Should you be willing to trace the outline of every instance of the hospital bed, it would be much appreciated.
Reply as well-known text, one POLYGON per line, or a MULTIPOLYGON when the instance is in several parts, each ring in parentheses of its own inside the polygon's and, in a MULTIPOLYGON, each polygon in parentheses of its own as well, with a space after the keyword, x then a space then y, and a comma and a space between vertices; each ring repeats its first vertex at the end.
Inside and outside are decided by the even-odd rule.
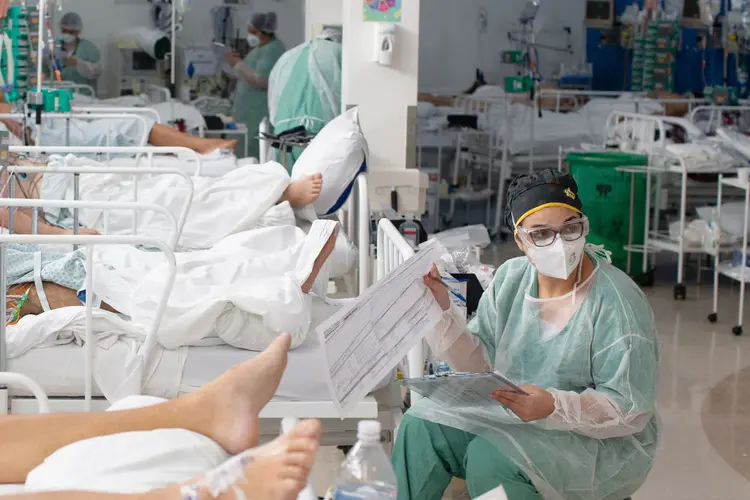
MULTIPOLYGON (((317 339, 312 331, 304 345, 290 352, 288 367, 276 396, 261 414, 261 432, 273 437, 278 431, 278 419, 288 416, 322 419, 324 426, 323 443, 327 445, 352 445, 355 439, 357 421, 363 419, 378 419, 383 423, 384 435, 389 442, 401 414, 401 394, 394 386, 387 387, 367 397, 355 407, 345 420, 341 420, 328 396, 328 388, 323 375, 321 354, 317 349, 317 339)), ((105 409, 108 405, 90 378, 92 354, 87 352, 87 343, 82 347, 72 344, 30 350, 22 356, 9 360, 6 369, 34 378, 49 396, 51 411, 82 411, 85 407, 86 397, 81 397, 82 390, 91 390, 90 409, 105 409)), ((189 392, 214 378, 233 365, 259 355, 254 352, 235 349, 227 346, 187 348, 187 359, 182 373, 179 393, 189 392)), ((413 255, 413 250, 389 221, 384 220, 379 223, 377 272, 380 278, 413 255)), ((27 413, 35 410, 29 389, 15 389, 7 392, 10 413, 27 413)), ((169 360, 165 357, 143 389, 145 393, 161 396, 166 395, 165 388, 159 384, 166 380, 159 371, 168 369, 169 360)), ((421 350, 416 351, 413 358, 414 373, 421 373, 421 350)), ((126 351, 123 345, 114 345, 112 349, 126 351)), ((102 241, 111 237, 101 236, 102 241)), ((0 241, 7 241, 5 236, 0 241)))
MULTIPOLYGON (((75 345, 65 345, 31 350, 23 355, 10 360, 6 359, 7 350, 3 349, 1 362, 6 362, 13 371, 29 374, 40 381, 51 397, 51 406, 54 411, 80 410, 86 408, 99 408, 106 405, 91 377, 92 368, 86 346, 93 345, 89 342, 82 348, 75 345), (81 371, 81 366, 87 366, 86 372, 81 371)), ((357 422, 339 420, 332 403, 325 397, 327 389, 321 377, 317 377, 314 368, 321 366, 312 336, 310 341, 291 353, 290 366, 302 367, 304 371, 289 374, 289 383, 282 382, 278 400, 267 407, 262 416, 265 420, 290 415, 329 419, 327 442, 345 441, 352 444, 357 422), (301 390, 296 383, 305 384, 301 390), (305 401, 297 401, 304 396, 305 401)), ((212 348, 187 348, 187 359, 179 388, 179 392, 186 392, 213 378, 230 366, 257 354, 224 346, 212 348)), ((364 291, 369 283, 369 211, 366 177, 361 176, 358 181, 356 204, 356 210, 347 213, 342 222, 345 230, 357 231, 361 248, 360 257, 359 289, 364 291)), ((399 394, 390 394, 391 406, 381 406, 371 396, 358 405, 350 418, 379 418, 393 422, 393 408, 400 405, 399 394)), ((31 410, 27 391, 10 392, 10 411, 16 413, 31 410)), ((71 237, 63 237, 59 242, 68 243, 79 242, 124 243, 128 237, 101 236, 97 237, 71 237)), ((2 235, 0 241, 36 242, 51 241, 49 237, 40 236, 2 235)), ((157 395, 167 395, 157 381, 162 380, 158 372, 145 385, 144 390, 157 395)), ((55 202, 34 200, 5 200, 3 205, 38 206, 55 202)), ((121 344, 109 350, 108 355, 119 356, 123 363, 128 349, 121 344)), ((92 202, 60 202, 71 208, 92 202)), ((276 433, 277 425, 270 423, 269 432, 276 433)), ((162 242, 161 248, 169 250, 172 244, 162 242)), ((135 204, 141 210, 156 209, 135 204)), ((392 429, 394 423, 390 423, 384 429, 392 429)), ((159 366, 165 368, 173 359, 159 366)), ((153 345, 153 341, 147 340, 144 345, 153 345)), ((32 167, 18 167, 20 171, 32 167)), ((158 246, 153 241, 148 246, 158 246)), ((380 255, 389 255, 385 250, 380 255)), ((69 172, 75 168, 67 167, 69 172)), ((43 169, 50 167, 33 167, 43 169)))
POLYGON ((205 135, 206 125, 202 114, 198 108, 191 103, 178 102, 172 98, 169 89, 159 86, 148 84, 145 90, 141 94, 102 99, 97 99, 81 93, 74 95, 72 106, 73 112, 104 112, 146 114, 158 123, 170 123, 179 119, 186 120, 186 132, 195 134, 202 137, 205 135))
MULTIPOLYGON (((688 189, 691 184, 688 175, 693 174, 714 174, 729 173, 738 167, 737 158, 725 152, 721 145, 704 137, 701 131, 686 119, 624 112, 614 112, 608 117, 605 129, 604 149, 617 145, 620 151, 629 151, 649 156, 647 166, 621 166, 616 169, 631 174, 631 182, 637 182, 635 174, 645 174, 646 187, 644 245, 633 245, 633 221, 631 216, 627 249, 629 255, 627 272, 630 273, 630 253, 635 252, 644 254, 642 272, 645 277, 649 272, 649 255, 661 252, 677 253, 678 265, 673 298, 683 300, 687 297, 684 282, 685 257, 689 254, 704 254, 713 255, 713 251, 701 241, 689 240, 687 231, 688 189), (663 177, 670 175, 679 178, 679 202, 677 210, 679 221, 675 223, 676 231, 660 231, 663 190, 663 177), (692 144, 674 144, 669 137, 668 131, 675 127, 681 127, 688 137, 695 138, 692 144)), ((631 215, 635 189, 631 189, 631 215)), ((728 247, 720 246, 720 251, 731 249, 731 242, 728 247)))
MULTIPOLYGON (((437 150, 437 170, 428 170, 439 184, 442 177, 443 156, 446 150, 462 151, 455 155, 452 182, 457 182, 461 170, 466 164, 479 165, 489 171, 500 170, 488 184, 488 189, 475 197, 479 202, 491 198, 497 193, 494 224, 487 223, 495 235, 502 230, 502 213, 505 185, 515 175, 530 172, 537 169, 561 164, 563 151, 568 148, 577 148, 583 143, 600 144, 607 117, 614 111, 646 112, 660 114, 664 112, 666 104, 683 104, 689 107, 706 102, 701 99, 649 99, 645 95, 617 92, 541 89, 532 104, 518 102, 519 94, 476 97, 464 96, 456 99, 454 107, 441 109, 427 106, 418 111, 418 136, 417 155, 419 168, 425 168, 426 163, 423 159, 427 150, 437 150), (448 128, 445 124, 447 114, 465 114, 478 116, 478 129, 474 130, 448 128), (550 105, 552 109, 540 110, 542 101, 550 105), (429 113, 434 108, 435 116, 429 113)), ((432 210, 433 227, 437 228, 439 221, 438 210, 432 210)), ((492 210, 489 204, 486 213, 489 222, 492 210)), ((451 216, 455 208, 455 200, 451 200, 451 216)), ((443 198, 438 191, 436 205, 443 198)))

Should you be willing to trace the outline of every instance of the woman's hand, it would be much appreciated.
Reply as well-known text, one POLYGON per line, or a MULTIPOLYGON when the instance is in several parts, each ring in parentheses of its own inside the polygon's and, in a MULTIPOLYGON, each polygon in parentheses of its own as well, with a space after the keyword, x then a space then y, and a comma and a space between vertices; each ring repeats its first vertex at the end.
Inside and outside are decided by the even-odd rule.
POLYGON ((555 406, 554 398, 550 392, 535 386, 520 386, 527 394, 527 395, 501 390, 496 391, 491 394, 492 398, 497 401, 517 415, 523 422, 530 422, 546 418, 554 412, 555 406))
POLYGON ((446 286, 441 282, 441 277, 434 263, 429 273, 424 278, 424 284, 429 288, 437 302, 443 311, 449 310, 451 304, 449 295, 446 286))
POLYGON ((77 66, 78 60, 77 62, 77 58, 73 56, 70 56, 66 58, 64 62, 66 67, 73 67, 77 66))
POLYGON ((225 53, 225 58, 229 64, 233 67, 240 61, 240 58, 238 54, 234 51, 230 52, 225 53))

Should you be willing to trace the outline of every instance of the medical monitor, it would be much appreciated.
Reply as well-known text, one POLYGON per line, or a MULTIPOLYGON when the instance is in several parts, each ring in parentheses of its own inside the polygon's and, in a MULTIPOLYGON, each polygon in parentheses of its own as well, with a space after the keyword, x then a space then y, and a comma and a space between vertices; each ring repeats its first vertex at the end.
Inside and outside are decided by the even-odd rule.
POLYGON ((592 28, 611 28, 614 22, 614 4, 613 0, 587 0, 586 4, 584 26, 592 28))

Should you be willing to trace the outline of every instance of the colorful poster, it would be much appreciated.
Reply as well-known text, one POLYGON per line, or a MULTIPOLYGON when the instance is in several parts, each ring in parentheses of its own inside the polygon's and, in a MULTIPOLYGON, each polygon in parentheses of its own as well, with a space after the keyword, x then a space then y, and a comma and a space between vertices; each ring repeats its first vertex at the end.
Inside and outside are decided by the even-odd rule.
POLYGON ((400 23, 402 12, 402 0, 363 0, 363 20, 366 22, 383 22, 400 23))

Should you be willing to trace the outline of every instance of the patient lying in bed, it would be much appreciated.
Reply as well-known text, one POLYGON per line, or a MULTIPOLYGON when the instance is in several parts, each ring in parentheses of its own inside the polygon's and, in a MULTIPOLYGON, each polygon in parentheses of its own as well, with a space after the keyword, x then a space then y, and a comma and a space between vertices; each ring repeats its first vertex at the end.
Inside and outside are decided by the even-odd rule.
MULTIPOLYGON (((328 258, 333 250, 338 224, 331 221, 316 221, 307 235, 300 229, 292 226, 274 227, 244 232, 227 237, 210 250, 176 254, 177 272, 157 334, 157 341, 169 350, 183 346, 228 344, 241 349, 262 350, 283 332, 291 332, 293 348, 305 341, 311 322, 311 292, 324 298, 328 280, 328 258)), ((127 334, 143 339, 153 322, 169 276, 168 260, 162 253, 146 251, 127 246, 96 246, 94 253, 93 290, 85 290, 85 255, 81 250, 66 254, 51 254, 31 245, 9 245, 7 267, 9 294, 20 299, 10 299, 7 309, 20 308, 20 325, 28 335, 42 335, 33 326, 37 314, 49 309, 81 305, 81 300, 92 291, 105 309, 129 317, 127 334), (43 284, 40 289, 35 284, 35 274, 43 284)), ((121 320, 117 316, 98 313, 95 319, 106 337, 121 329, 121 320)), ((22 342, 31 347, 44 344, 50 339, 26 339, 22 342)))
MULTIPOLYGON (((301 208, 315 201, 320 195, 323 181, 320 174, 312 175, 293 182, 285 168, 274 162, 240 167, 216 178, 192 177, 194 191, 185 225, 178 246, 182 249, 208 249, 227 236, 259 227, 273 214, 285 224, 294 225, 294 215, 290 208, 301 208)), ((145 204, 151 203, 167 208, 178 221, 190 193, 184 179, 174 175, 165 174, 138 179, 138 200, 145 204)), ((133 176, 114 174, 85 174, 80 176, 79 199, 87 201, 133 201, 133 176)), ((73 199, 73 177, 69 174, 48 173, 29 178, 17 192, 18 196, 54 200, 73 199)), ((79 222, 90 230, 81 233, 133 234, 134 213, 130 211, 111 211, 107 213, 96 209, 82 209, 79 213, 79 222)), ((171 229, 171 224, 162 214, 144 211, 138 214, 138 231, 140 235, 152 237, 164 241, 171 229)), ((66 209, 45 208, 44 223, 39 225, 39 233, 44 234, 70 233, 73 224, 72 213, 66 209)), ((31 213, 15 210, 14 214, 15 232, 27 234, 31 232, 31 213)), ((53 157, 49 166, 94 166, 103 165, 91 160, 53 157)), ((0 212, 0 223, 7 228, 7 210, 0 212)))
MULTIPOLYGON (((185 134, 168 126, 160 124, 149 118, 145 118, 147 130, 143 128, 144 124, 141 120, 135 119, 101 120, 86 120, 70 119, 70 124, 68 128, 64 120, 43 120, 41 144, 49 146, 85 146, 90 147, 101 146, 133 147, 150 145, 162 147, 185 147, 205 155, 218 149, 235 150, 237 140, 208 139, 185 134)), ((36 140, 35 131, 30 128, 24 129, 20 123, 9 119, 0 119, 1 123, 23 144, 23 138, 26 144, 34 144, 36 140)), ((5 94, 0 91, 0 114, 9 114, 13 112, 13 106, 5 102, 5 94)))

